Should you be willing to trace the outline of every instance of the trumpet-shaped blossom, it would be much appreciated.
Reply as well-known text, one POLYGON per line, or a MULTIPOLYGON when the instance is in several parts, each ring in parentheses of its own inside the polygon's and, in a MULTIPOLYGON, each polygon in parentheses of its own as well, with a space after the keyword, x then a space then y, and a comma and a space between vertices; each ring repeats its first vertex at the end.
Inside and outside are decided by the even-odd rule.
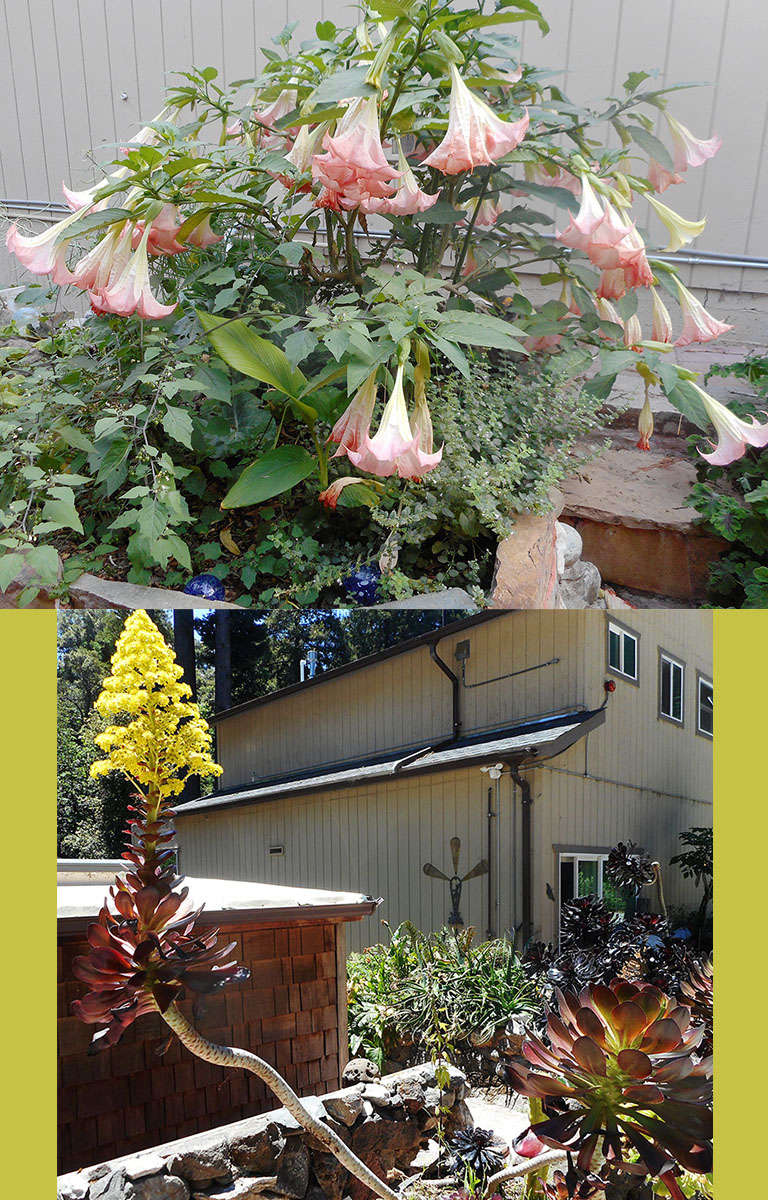
POLYGON ((647 198, 652 207, 670 233, 670 243, 665 249, 670 252, 675 252, 691 241, 703 231, 706 223, 706 218, 696 221, 687 220, 649 194, 647 198))
POLYGON ((624 296, 626 292, 625 275, 623 268, 614 268, 616 269, 602 271, 600 280, 596 294, 599 297, 607 299, 618 299, 624 296))
POLYGON ((667 170, 654 158, 650 158, 648 166, 648 179, 655 192, 660 194, 665 191, 667 187, 683 183, 684 181, 681 175, 676 172, 672 173, 667 170))
POLYGON ((341 121, 334 136, 326 133, 323 139, 324 154, 312 156, 312 175, 324 185, 317 202, 318 206, 349 210, 364 206, 372 198, 380 199, 392 196, 394 189, 391 181, 401 175, 386 159, 380 137, 376 98, 372 96, 358 99, 351 104, 341 121))
POLYGON ((83 214, 77 210, 39 234, 27 236, 19 233, 17 223, 12 224, 6 233, 5 244, 9 251, 15 255, 26 269, 37 275, 50 274, 54 282, 61 285, 73 282, 66 264, 66 255, 71 236, 66 232, 83 214))
POLYGON ((138 246, 132 254, 117 279, 111 277, 108 286, 99 292, 90 292, 91 300, 96 310, 126 316, 136 313, 144 319, 157 320, 169 315, 175 310, 177 304, 163 305, 151 293, 149 276, 147 246, 149 235, 149 229, 145 229, 138 246))
POLYGON ((147 233, 147 251, 151 256, 169 256, 184 252, 186 248, 184 244, 178 242, 176 235, 183 222, 178 207, 167 203, 150 222, 139 220, 135 222, 132 239, 134 248, 139 245, 146 229, 147 233))
POLYGON ((669 312, 661 299, 656 288, 651 287, 652 305, 652 340, 661 343, 670 343, 672 339, 672 322, 669 312))
POLYGON ((707 312, 701 303, 677 278, 675 281, 684 320, 683 329, 675 344, 680 348, 696 342, 704 343, 714 339, 734 327, 716 319, 707 312))
POLYGON ((768 421, 761 425, 755 418, 743 419, 738 417, 720 402, 706 393, 697 384, 690 384, 699 396, 710 420, 714 425, 718 440, 715 449, 709 453, 699 452, 707 461, 716 466, 725 466, 743 457, 748 446, 763 447, 768 445, 768 421))
POLYGON ((717 134, 709 139, 698 139, 684 126, 667 113, 665 114, 673 142, 673 156, 675 172, 679 173, 683 172, 690 166, 694 167, 703 165, 707 160, 715 155, 722 145, 722 140, 717 134))
POLYGON ((212 229, 210 223, 210 214, 206 214, 205 218, 194 227, 186 237, 185 242, 198 248, 206 248, 223 240, 223 235, 217 235, 212 229))
POLYGON ((439 192, 432 194, 424 192, 419 186, 418 182, 401 148, 399 150, 399 178, 395 185, 395 192, 392 197, 380 199, 371 198, 362 207, 366 213, 378 213, 403 216, 425 211, 433 206, 439 198, 439 192))
POLYGON ((419 446, 421 431, 414 434, 409 423, 403 387, 404 366, 399 364, 394 387, 385 407, 377 433, 372 438, 367 434, 360 449, 348 451, 348 458, 360 469, 384 477, 397 473, 402 478, 418 478, 438 465, 442 455, 442 450, 434 454, 422 451, 419 446))
MULTIPOLYGON (((653 278, 646 256, 645 245, 633 224, 626 224, 611 204, 606 202, 603 208, 587 180, 583 177, 582 203, 578 214, 564 231, 556 231, 556 237, 567 246, 584 251, 592 263, 603 271, 613 272, 622 269, 625 287, 649 286, 653 278)), ((618 276, 612 276, 603 284, 602 295, 617 298, 622 294, 618 284, 618 276)))
POLYGON ((362 448, 369 431, 377 394, 376 378, 377 372, 373 371, 365 381, 345 411, 335 424, 328 438, 329 442, 338 443, 338 448, 333 457, 338 457, 350 451, 357 451, 362 448))
POLYGON ((635 313, 624 324, 624 344, 629 349, 635 348, 642 339, 642 329, 640 321, 635 313))
POLYGON ((106 311, 99 303, 98 298, 101 292, 118 279, 131 257, 132 231, 131 226, 123 224, 114 226, 103 236, 95 246, 76 263, 72 271, 72 281, 77 287, 90 292, 92 304, 101 312, 106 311))
POLYGON ((297 105, 297 91, 293 89, 284 89, 273 103, 258 111, 254 110, 252 118, 260 127, 256 140, 258 145, 264 149, 280 148, 284 143, 284 136, 295 134, 295 130, 285 130, 283 134, 269 134, 269 130, 273 129, 278 120, 295 110, 297 105))
POLYGON ((318 496, 318 500, 327 508, 331 510, 335 510, 342 492, 346 487, 352 484, 358 484, 362 482, 358 477, 340 477, 334 481, 323 491, 318 496))
POLYGON ((654 419, 649 397, 646 390, 645 401, 640 411, 638 419, 638 424, 639 440, 636 447, 645 451, 650 450, 650 439, 654 431, 654 419))
POLYGON ((524 110, 523 118, 516 122, 505 121, 494 114, 490 107, 470 90, 461 78, 456 65, 451 63, 452 84, 450 100, 448 129, 444 138, 434 151, 424 160, 425 165, 432 166, 446 174, 453 174, 474 170, 477 166, 495 163, 516 148, 524 138, 529 122, 528 109, 524 110))

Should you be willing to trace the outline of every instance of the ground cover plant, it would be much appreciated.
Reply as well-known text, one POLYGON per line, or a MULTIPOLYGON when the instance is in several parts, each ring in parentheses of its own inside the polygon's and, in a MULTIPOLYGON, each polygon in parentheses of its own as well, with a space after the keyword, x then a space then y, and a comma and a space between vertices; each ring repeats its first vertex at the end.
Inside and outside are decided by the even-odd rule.
MULTIPOLYGON (((466 580, 481 592, 489 582, 489 544, 509 527, 510 513, 541 506, 578 432, 589 424, 620 371, 632 365, 705 433, 713 424, 718 443, 710 461, 724 462, 768 441, 768 425, 737 418, 695 384, 691 372, 668 361, 671 346, 711 340, 727 328, 680 283, 671 264, 654 257, 633 205, 647 199, 673 252, 701 232, 704 222, 680 215, 657 198, 716 153, 720 139, 695 137, 666 108, 674 87, 659 87, 647 71, 631 72, 618 95, 588 109, 574 105, 544 69, 521 61, 515 30, 521 20, 547 24, 533 0, 501 0, 464 7, 432 0, 369 0, 352 29, 321 20, 312 39, 295 47, 289 26, 264 51, 265 65, 256 79, 222 88, 213 67, 184 71, 161 113, 122 148, 102 180, 84 191, 64 190, 72 214, 36 236, 11 225, 6 243, 29 270, 90 299, 93 314, 78 326, 49 325, 31 353, 21 338, 4 348, 1 588, 26 561, 44 584, 56 584, 58 550, 66 558, 64 584, 85 567, 177 585, 202 568, 226 581, 231 595, 262 602, 335 600, 355 566, 377 564, 380 597, 466 580), (653 291, 653 326, 643 331, 636 312, 639 290, 653 291), (536 304, 525 294, 527 269, 553 296, 536 304), (679 303, 683 327, 676 329, 660 290, 679 303), (617 145, 603 145, 595 133, 607 121, 617 145)), ((648 404, 641 413, 640 445, 647 447, 653 424, 648 404)))

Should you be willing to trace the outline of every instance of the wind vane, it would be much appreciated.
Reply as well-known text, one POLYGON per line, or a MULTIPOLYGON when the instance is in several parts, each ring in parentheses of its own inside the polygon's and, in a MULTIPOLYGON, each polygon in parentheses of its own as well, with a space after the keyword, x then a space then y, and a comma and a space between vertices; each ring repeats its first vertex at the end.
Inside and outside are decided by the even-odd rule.
POLYGON ((464 875, 459 877, 458 868, 461 846, 461 840, 457 837, 452 837, 449 842, 453 867, 453 873, 450 877, 430 863, 424 864, 423 871, 428 876, 448 882, 452 905, 452 910, 448 918, 448 925, 453 926, 463 926, 464 922, 459 909, 462 887, 464 882, 487 873, 489 869, 488 861, 483 859, 464 875))

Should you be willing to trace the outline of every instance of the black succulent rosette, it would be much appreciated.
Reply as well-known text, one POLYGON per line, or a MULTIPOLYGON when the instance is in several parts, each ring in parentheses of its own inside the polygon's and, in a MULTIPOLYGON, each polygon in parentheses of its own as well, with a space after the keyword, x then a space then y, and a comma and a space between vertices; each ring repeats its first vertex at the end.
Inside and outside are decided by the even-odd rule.
POLYGON ((468 1167, 480 1181, 484 1181, 501 1169, 507 1156, 508 1149, 505 1143, 490 1130, 475 1127, 459 1131, 452 1139, 450 1145, 454 1155, 454 1166, 457 1173, 466 1172, 468 1167))

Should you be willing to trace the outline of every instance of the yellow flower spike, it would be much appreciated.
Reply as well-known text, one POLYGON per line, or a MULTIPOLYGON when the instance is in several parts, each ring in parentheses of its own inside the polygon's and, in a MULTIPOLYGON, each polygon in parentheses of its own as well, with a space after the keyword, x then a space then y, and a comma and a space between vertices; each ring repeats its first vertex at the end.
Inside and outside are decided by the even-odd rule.
POLYGON ((671 252, 675 252, 691 241, 703 231, 706 223, 706 218, 696 221, 690 221, 684 218, 648 193, 646 198, 670 233, 671 239, 665 250, 671 252))
POLYGON ((197 705, 190 700, 192 690, 182 680, 183 671, 159 630, 144 611, 138 610, 128 617, 112 658, 112 672, 105 680, 95 706, 102 716, 111 718, 124 713, 129 719, 126 724, 110 725, 94 739, 106 757, 93 763, 90 774, 94 779, 115 771, 130 780, 143 795, 159 806, 167 798, 180 795, 189 776, 219 776, 222 770, 211 756, 211 735, 197 705))

